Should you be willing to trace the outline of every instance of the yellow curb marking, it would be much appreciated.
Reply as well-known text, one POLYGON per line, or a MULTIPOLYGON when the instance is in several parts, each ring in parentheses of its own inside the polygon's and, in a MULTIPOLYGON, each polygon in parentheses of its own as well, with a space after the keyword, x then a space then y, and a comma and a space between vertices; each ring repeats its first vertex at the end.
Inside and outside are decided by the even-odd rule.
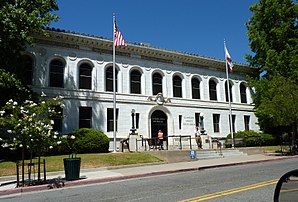
POLYGON ((226 190, 214 193, 201 196, 199 196, 194 198, 186 199, 179 202, 194 202, 203 201, 219 197, 234 194, 240 192, 249 190, 259 188, 265 186, 271 185, 272 184, 276 184, 278 181, 278 179, 273 179, 273 180, 262 182, 246 186, 236 188, 228 190, 226 190))

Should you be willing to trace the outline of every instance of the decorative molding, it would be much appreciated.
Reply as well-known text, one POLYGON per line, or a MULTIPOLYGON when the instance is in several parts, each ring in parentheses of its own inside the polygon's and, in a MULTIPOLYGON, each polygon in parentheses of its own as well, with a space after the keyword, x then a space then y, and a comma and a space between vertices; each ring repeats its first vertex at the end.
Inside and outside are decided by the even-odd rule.
POLYGON ((40 53, 38 54, 42 57, 46 55, 47 51, 45 48, 40 48, 38 53, 40 53))
POLYGON ((150 96, 146 99, 149 101, 155 101, 156 103, 156 104, 160 105, 164 105, 166 103, 170 103, 171 101, 171 99, 169 98, 164 97, 162 93, 159 93, 155 96, 150 96))
POLYGON ((76 53, 72 52, 69 53, 69 58, 71 61, 75 61, 77 58, 77 57, 76 53))
POLYGON ((129 64, 123 64, 121 65, 125 68, 128 68, 129 64))

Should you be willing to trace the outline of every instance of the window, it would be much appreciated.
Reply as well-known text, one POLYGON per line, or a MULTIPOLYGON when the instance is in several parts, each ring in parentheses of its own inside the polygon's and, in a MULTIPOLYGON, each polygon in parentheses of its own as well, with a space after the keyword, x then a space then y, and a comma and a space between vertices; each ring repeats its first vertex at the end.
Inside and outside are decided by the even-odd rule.
POLYGON ((92 67, 88 64, 84 63, 80 65, 79 70, 79 88, 82 89, 91 89, 92 83, 92 67))
POLYGON ((228 94, 230 91, 230 102, 233 102, 232 95, 232 85, 230 81, 229 86, 229 92, 228 89, 228 83, 226 80, 225 85, 225 92, 226 102, 229 102, 228 98, 228 94))
POLYGON ((54 109, 57 114, 57 115, 51 117, 51 118, 54 122, 53 126, 52 124, 53 128, 53 131, 62 132, 62 125, 63 109, 59 106, 55 106, 55 109, 54 109))
POLYGON ((64 65, 62 61, 60 60, 55 59, 50 62, 49 80, 50 78, 49 86, 52 87, 59 87, 63 88, 64 86, 64 65))
MULTIPOLYGON (((111 66, 112 67, 108 67, 106 70, 106 91, 113 92, 113 67, 111 66)), ((115 69, 115 80, 116 86, 115 90, 117 93, 117 79, 118 71, 119 70, 115 69)))
POLYGON ((195 113, 195 125, 196 127, 200 127, 200 113, 195 113))
MULTIPOLYGON (((234 133, 235 131, 235 123, 236 115, 232 115, 232 129, 234 133)), ((229 121, 230 121, 230 115, 227 117, 229 117, 229 121)), ((229 122, 229 123, 230 123, 231 122, 229 122)))
POLYGON ((153 82, 152 83, 153 95, 157 95, 158 93, 162 93, 162 80, 163 78, 161 74, 159 73, 154 73, 152 78, 153 82))
MULTIPOLYGON (((114 119, 113 119, 114 117, 113 110, 114 112, 113 108, 108 108, 107 111, 107 132, 110 132, 114 130, 114 119)), ((118 115, 119 109, 116 109, 116 132, 118 129, 118 115)))
POLYGON ((79 128, 92 128, 92 107, 80 107, 79 110, 79 128))
POLYGON ((249 131, 250 129, 249 124, 250 126, 250 116, 246 115, 244 115, 244 126, 246 131, 249 131))
POLYGON ((136 124, 136 129, 139 129, 139 120, 140 114, 138 113, 135 114, 136 124))
POLYGON ((200 83, 199 79, 195 78, 192 78, 191 82, 192 84, 192 98, 195 99, 200 99, 200 83))
POLYGON ((240 91, 241 103, 247 103, 246 88, 246 87, 242 82, 240 85, 240 91))
POLYGON ((173 77, 173 97, 182 97, 182 79, 179 77, 181 76, 177 76, 177 75, 173 77))
POLYGON ((23 65, 25 73, 24 77, 25 81, 26 84, 28 85, 32 85, 33 73, 33 60, 30 56, 26 55, 23 55, 22 58, 23 65))
POLYGON ((132 72, 131 70, 130 77, 130 89, 131 93, 140 94, 141 94, 141 73, 137 70, 133 70, 132 72))
POLYGON ((179 115, 179 130, 183 129, 182 128, 182 115, 179 115))
POLYGON ((216 87, 217 85, 215 81, 214 80, 210 80, 209 83, 209 92, 210 100, 217 100, 217 94, 216 87))
POLYGON ((213 114, 213 124, 214 132, 220 132, 219 124, 220 120, 220 115, 218 114, 213 114))

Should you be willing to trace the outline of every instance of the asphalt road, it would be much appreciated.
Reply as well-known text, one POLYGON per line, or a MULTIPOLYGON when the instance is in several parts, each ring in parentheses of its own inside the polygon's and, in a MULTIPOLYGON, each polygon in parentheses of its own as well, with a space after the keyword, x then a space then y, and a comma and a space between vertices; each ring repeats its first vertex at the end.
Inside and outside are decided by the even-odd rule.
POLYGON ((116 201, 146 201, 150 202, 167 201, 216 201, 225 202, 242 201, 265 202, 272 201, 275 185, 278 178, 288 171, 298 168, 298 158, 291 159, 237 166, 226 167, 174 174, 165 175, 118 181, 75 187, 57 189, 39 192, 26 193, 0 197, 0 201, 6 202, 11 201, 16 202, 20 201, 24 202, 55 201, 67 202, 80 201, 84 202, 95 201, 113 202, 116 201))

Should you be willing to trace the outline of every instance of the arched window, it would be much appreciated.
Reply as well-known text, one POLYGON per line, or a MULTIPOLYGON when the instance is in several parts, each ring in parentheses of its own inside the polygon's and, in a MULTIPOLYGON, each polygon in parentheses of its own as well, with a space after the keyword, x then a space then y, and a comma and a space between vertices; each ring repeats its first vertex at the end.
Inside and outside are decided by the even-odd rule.
POLYGON ((241 103, 247 103, 246 87, 243 83, 242 83, 240 85, 240 91, 241 103))
POLYGON ((92 68, 89 64, 85 63, 84 63, 80 65, 79 70, 79 88, 82 89, 92 89, 92 68))
POLYGON ((199 79, 195 78, 192 78, 191 82, 192 86, 192 98, 195 99, 200 99, 200 83, 199 79))
MULTIPOLYGON (((113 67, 111 66, 107 68, 106 71, 106 91, 113 92, 113 67)), ((115 67, 115 81, 116 85, 115 88, 116 86, 115 90, 117 93, 117 79, 118 71, 115 67)))
POLYGON ((52 87, 59 87, 63 88, 64 86, 64 64, 61 60, 55 59, 50 62, 49 81, 49 86, 52 87))
POLYGON ((154 73, 152 79, 152 83, 153 95, 157 95, 159 93, 163 93, 162 90, 163 86, 162 85, 162 80, 163 78, 161 74, 159 73, 154 73))
POLYGON ((215 81, 213 80, 209 80, 209 92, 210 100, 217 100, 217 92, 216 87, 217 85, 215 81))
POLYGON ((226 80, 225 85, 225 92, 226 102, 229 102, 228 98, 228 94, 230 92, 230 102, 233 102, 232 96, 233 98, 232 93, 232 84, 230 81, 229 86, 229 92, 228 91, 228 84, 226 80))
POLYGON ((133 70, 132 72, 131 70, 130 77, 130 92, 133 93, 137 94, 141 94, 141 73, 137 70, 133 70))
POLYGON ((23 54, 22 59, 24 70, 25 71, 24 74, 25 74, 24 77, 25 80, 24 80, 27 85, 32 85, 33 73, 33 59, 28 55, 24 55, 23 54))
POLYGON ((173 77, 173 97, 182 97, 182 80, 180 76, 177 75, 173 77))

